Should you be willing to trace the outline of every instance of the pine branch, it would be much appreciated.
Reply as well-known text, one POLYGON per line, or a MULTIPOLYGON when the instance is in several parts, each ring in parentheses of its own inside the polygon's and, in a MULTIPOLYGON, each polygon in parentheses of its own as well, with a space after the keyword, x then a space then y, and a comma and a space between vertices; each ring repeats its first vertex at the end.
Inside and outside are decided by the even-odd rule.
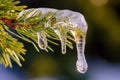
POLYGON ((4 64, 6 67, 8 66, 12 67, 11 60, 11 59, 15 61, 19 66, 22 66, 20 62, 20 59, 24 61, 24 58, 20 55, 22 54, 20 53, 25 54, 26 50, 22 48, 24 47, 24 45, 16 39, 11 36, 6 32, 5 31, 2 24, 0 24, 0 63, 4 64))
POLYGON ((0 0, 0 18, 5 18, 10 19, 14 18, 15 19, 17 17, 18 13, 19 12, 25 8, 27 7, 25 6, 15 6, 20 3, 20 1, 8 0, 0 0))
POLYGON ((24 61, 24 59, 21 54, 25 54, 26 50, 24 49, 24 45, 16 39, 11 36, 11 35, 6 32, 5 28, 10 31, 9 28, 9 26, 13 25, 11 23, 15 21, 19 12, 25 8, 27 6, 15 6, 20 3, 18 2, 20 1, 8 0, 0 0, 0 63, 5 65, 5 67, 9 67, 8 66, 12 67, 12 65, 11 60, 15 61, 19 66, 23 66, 22 65, 20 61, 20 59, 24 61))
POLYGON ((60 40, 61 44, 61 51, 64 55, 66 52, 66 45, 72 49, 73 49, 72 42, 70 41, 74 41, 76 43, 78 58, 76 65, 79 72, 84 73, 86 72, 87 68, 87 64, 84 56, 85 40, 87 29, 87 24, 85 20, 83 15, 77 12, 72 11, 68 10, 61 10, 46 8, 28 9, 24 10, 24 8, 27 6, 17 6, 15 5, 19 3, 19 1, 9 0, 1 0, 0 3, 0 63, 4 64, 6 67, 8 66, 12 67, 11 60, 11 59, 16 62, 19 66, 22 66, 20 62, 20 60, 21 58, 24 62, 24 58, 20 55, 23 54, 25 54, 26 50, 24 48, 23 44, 16 39, 11 36, 10 34, 11 34, 24 40, 30 43, 32 43, 38 52, 42 49, 48 51, 48 49, 52 51, 54 50, 48 45, 48 42, 50 42, 56 45, 58 45, 58 44, 51 40, 60 40), (17 33, 15 33, 9 30, 9 26, 10 27, 17 31, 17 33))

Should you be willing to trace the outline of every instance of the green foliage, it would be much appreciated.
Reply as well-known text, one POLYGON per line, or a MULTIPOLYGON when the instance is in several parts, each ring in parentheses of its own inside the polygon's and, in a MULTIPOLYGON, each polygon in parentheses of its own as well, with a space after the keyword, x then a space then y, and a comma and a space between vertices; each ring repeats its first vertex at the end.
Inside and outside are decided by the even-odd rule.
POLYGON ((9 34, 8 34, 6 30, 7 30, 11 31, 8 29, 8 25, 6 25, 12 21, 8 21, 10 20, 8 19, 16 19, 17 16, 19 12, 25 8, 27 6, 15 6, 20 3, 18 2, 20 1, 8 0, 0 0, 0 63, 5 65, 5 67, 9 66, 12 67, 11 60, 11 59, 16 62, 19 66, 22 66, 20 60, 20 59, 24 61, 24 59, 21 54, 25 54, 26 50, 24 49, 24 45, 16 39, 14 38, 9 34), (4 21, 6 20, 2 20, 6 18, 7 18, 8 20, 4 21))
MULTIPOLYGON (((40 50, 36 44, 38 44, 38 39, 37 32, 41 31, 45 31, 44 32, 47 37, 47 41, 53 44, 58 45, 58 44, 51 40, 59 40, 59 38, 55 33, 50 26, 53 24, 50 24, 47 22, 54 23, 56 22, 55 18, 55 14, 50 11, 45 15, 41 12, 40 12, 36 15, 35 16, 31 15, 32 11, 29 11, 25 13, 20 16, 18 15, 21 10, 25 11, 24 10, 25 7, 26 9, 26 6, 15 6, 20 3, 18 2, 20 1, 8 0, 0 0, 0 63, 5 65, 5 67, 9 67, 8 66, 12 67, 11 60, 11 59, 16 62, 19 66, 22 66, 20 60, 20 59, 24 61, 24 59, 21 54, 25 54, 26 50, 24 49, 24 45, 15 38, 10 35, 11 34, 30 43, 32 43, 38 52, 40 52, 40 50), (9 26, 17 31, 17 34, 9 30, 9 26), (31 16, 27 18, 28 15, 30 15, 31 16), (39 17, 42 16, 42 18, 39 17)), ((72 38, 70 34, 68 37, 66 36, 68 39, 66 43, 71 48, 73 48, 72 43, 68 40, 73 40, 73 36, 72 38)), ((48 49, 52 51, 54 50, 48 45, 46 49, 44 50, 48 51, 48 49)))
POLYGON ((20 3, 20 1, 8 0, 0 0, 0 19, 1 17, 6 18, 4 17, 11 18, 16 18, 18 13, 19 12, 25 8, 27 7, 25 6, 15 6, 20 3))
POLYGON ((11 36, 6 32, 5 31, 3 27, 5 25, 0 24, 0 63, 4 64, 6 67, 8 66, 12 67, 11 60, 11 59, 15 61, 19 66, 22 66, 20 62, 20 59, 24 61, 24 58, 20 55, 22 54, 20 53, 25 54, 25 51, 27 50, 23 49, 24 45, 16 39, 11 36))

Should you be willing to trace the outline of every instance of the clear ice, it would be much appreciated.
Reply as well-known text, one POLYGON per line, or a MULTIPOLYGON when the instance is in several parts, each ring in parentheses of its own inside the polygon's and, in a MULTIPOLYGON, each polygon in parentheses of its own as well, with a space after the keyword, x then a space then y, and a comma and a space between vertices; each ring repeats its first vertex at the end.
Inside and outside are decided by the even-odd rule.
POLYGON ((54 25, 58 24, 62 24, 64 28, 65 26, 70 32, 71 30, 71 32, 73 35, 75 39, 77 51, 77 59, 78 57, 76 64, 77 70, 81 73, 85 73, 87 70, 88 66, 86 61, 84 52, 85 48, 85 40, 87 29, 87 24, 83 15, 79 13, 68 10, 62 10, 60 11, 59 11, 55 14, 59 15, 56 17, 57 23, 54 25), (80 29, 84 34, 85 35, 80 34, 80 29))
POLYGON ((80 30, 78 30, 74 31, 76 30, 70 32, 73 34, 73 35, 75 39, 77 51, 77 56, 78 58, 76 64, 77 70, 81 73, 85 73, 86 72, 88 67, 85 57, 84 53, 85 47, 85 35, 84 37, 80 35, 78 31, 80 30))
POLYGON ((47 45, 47 40, 46 35, 44 31, 39 31, 41 32, 37 32, 38 40, 38 45, 40 48, 41 49, 46 49, 47 45))
POLYGON ((85 41, 82 42, 81 40, 83 40, 81 37, 80 40, 81 41, 76 42, 77 51, 77 55, 78 59, 76 63, 77 70, 82 73, 85 73, 86 72, 88 67, 85 57, 84 53, 84 49, 85 41))
MULTIPOLYGON (((23 11, 18 15, 18 19, 22 17, 23 13, 24 14, 30 13, 29 14, 25 16, 27 17, 24 19, 27 19, 31 17, 35 16, 42 12, 42 15, 40 17, 41 19, 44 18, 45 15, 49 12, 50 12, 54 15, 56 16, 52 16, 55 18, 55 22, 53 24, 52 19, 49 18, 48 22, 44 24, 49 25, 49 29, 50 27, 58 36, 61 41, 61 49, 63 54, 67 53, 66 52, 66 48, 67 32, 69 32, 70 31, 73 35, 76 43, 77 53, 77 59, 78 57, 76 64, 77 70, 81 73, 85 73, 87 70, 88 66, 86 61, 84 52, 85 48, 85 39, 87 31, 87 24, 83 15, 80 13, 68 10, 60 10, 49 8, 31 8, 33 9, 28 9, 23 11), (82 32, 83 34, 80 33, 82 32)), ((38 44, 41 49, 45 49, 47 46, 47 41, 46 36, 43 31, 39 31, 41 32, 37 32, 38 38, 38 44)), ((45 27, 46 29, 46 26, 45 27)))
POLYGON ((67 33, 65 30, 64 32, 60 30, 54 30, 56 34, 57 34, 60 39, 61 43, 61 46, 62 54, 65 54, 66 52, 66 43, 67 37, 66 39, 67 33))

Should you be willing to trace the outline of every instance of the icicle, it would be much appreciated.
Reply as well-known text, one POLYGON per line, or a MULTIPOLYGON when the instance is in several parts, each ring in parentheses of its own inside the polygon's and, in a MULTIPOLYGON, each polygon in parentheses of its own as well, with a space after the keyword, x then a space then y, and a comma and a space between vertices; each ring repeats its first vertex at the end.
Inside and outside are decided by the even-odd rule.
POLYGON ((59 30, 54 30, 54 31, 58 36, 59 37, 61 42, 61 46, 62 54, 65 54, 66 52, 66 41, 67 39, 66 38, 67 32, 63 31, 63 32, 59 30))
POLYGON ((81 41, 83 40, 82 36, 81 38, 77 43, 76 41, 77 53, 78 57, 77 55, 78 59, 76 63, 77 70, 82 73, 85 73, 87 71, 87 67, 88 67, 87 63, 85 59, 84 50, 85 41, 81 41))
MULTIPOLYGON (((53 29, 53 31, 57 34, 61 41, 61 45, 62 53, 64 54, 66 53, 66 49, 67 33, 69 31, 71 31, 75 39, 77 50, 78 59, 76 63, 77 69, 79 72, 84 73, 88 70, 87 69, 88 66, 86 62, 84 53, 85 41, 85 37, 84 32, 86 35, 87 29, 87 24, 83 15, 80 13, 68 10, 60 10, 48 8, 36 8, 38 9, 32 8, 34 9, 28 9, 24 11, 23 11, 18 15, 18 19, 19 18, 23 16, 23 14, 25 14, 29 13, 30 14, 25 16, 26 18, 33 17, 37 15, 42 12, 42 15, 40 17, 41 19, 45 17, 45 14, 46 16, 48 12, 52 12, 53 15, 49 16, 48 17, 49 21, 48 19, 47 22, 42 22, 44 23, 44 27, 46 28, 50 27, 49 28, 53 29), (52 20, 52 18, 55 18, 55 21, 52 20), (63 29, 67 29, 67 31, 65 30, 63 29), (53 16, 54 15, 56 16, 53 16), (59 27, 61 28, 58 28, 59 27)), ((37 33, 38 37, 38 44, 41 49, 45 49, 47 46, 47 41, 46 36, 44 31, 41 31, 37 33)))
POLYGON ((86 72, 88 67, 87 63, 85 59, 84 51, 85 47, 85 41, 84 37, 82 37, 79 33, 75 31, 71 31, 75 39, 77 50, 77 55, 78 59, 76 63, 77 70, 81 73, 85 73, 86 72))
POLYGON ((39 31, 41 32, 37 32, 38 38, 38 46, 42 49, 46 49, 47 45, 47 41, 45 32, 43 31, 39 31))

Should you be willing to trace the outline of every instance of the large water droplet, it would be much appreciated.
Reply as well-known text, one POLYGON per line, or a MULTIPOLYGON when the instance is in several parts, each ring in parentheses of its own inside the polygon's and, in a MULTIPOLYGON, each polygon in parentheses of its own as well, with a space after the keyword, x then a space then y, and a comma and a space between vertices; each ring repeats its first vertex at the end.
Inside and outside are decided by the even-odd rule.
POLYGON ((38 46, 42 49, 46 49, 47 45, 47 41, 45 32, 43 31, 39 31, 41 32, 37 32, 38 38, 38 46))

